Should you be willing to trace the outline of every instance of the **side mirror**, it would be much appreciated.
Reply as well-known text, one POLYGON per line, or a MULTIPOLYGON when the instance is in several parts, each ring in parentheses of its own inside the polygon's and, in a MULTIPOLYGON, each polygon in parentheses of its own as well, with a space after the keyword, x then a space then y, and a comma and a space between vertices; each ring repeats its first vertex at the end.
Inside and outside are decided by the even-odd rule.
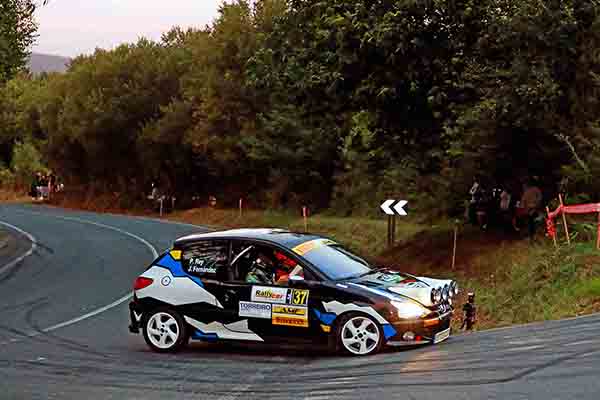
POLYGON ((291 275, 288 279, 288 283, 290 286, 294 286, 299 283, 302 282, 306 281, 305 280, 303 277, 296 275, 292 276, 291 275))

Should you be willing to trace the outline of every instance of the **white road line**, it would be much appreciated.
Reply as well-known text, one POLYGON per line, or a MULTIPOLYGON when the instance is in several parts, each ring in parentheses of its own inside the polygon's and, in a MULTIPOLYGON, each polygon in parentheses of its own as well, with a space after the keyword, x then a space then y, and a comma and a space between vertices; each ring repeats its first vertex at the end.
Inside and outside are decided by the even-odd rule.
MULTIPOLYGON (((102 213, 102 215, 106 215, 114 217, 127 218, 127 219, 145 221, 160 223, 175 225, 184 226, 194 228, 214 230, 222 229, 221 227, 206 225, 198 225, 176 221, 176 220, 165 219, 150 217, 143 216, 122 214, 114 213, 102 213)), ((61 210, 65 210, 57 207, 49 205, 45 207, 61 210)), ((71 210, 74 211, 80 211, 84 213, 90 213, 89 211, 83 210, 71 210)))
POLYGON ((525 351, 543 348, 546 346, 540 345, 532 345, 534 346, 518 347, 510 348, 503 350, 506 352, 510 352, 525 351))
POLYGON ((3 225, 18 232, 26 237, 30 241, 31 245, 30 249, 25 253, 14 260, 5 265, 0 268, 0 274, 1 274, 8 270, 19 263, 26 258, 33 254, 37 247, 37 240, 32 235, 17 227, 11 224, 4 222, 0 221, 0 225, 3 225))
POLYGON ((581 340, 583 341, 578 341, 565 344, 564 346, 573 346, 585 344, 597 343, 599 341, 597 340, 581 340))
MULTIPOLYGON (((26 335, 29 339, 61 328, 69 326, 97 315, 118 306, 133 297, 133 293, 128 294, 107 305, 85 314, 67 321, 54 325, 26 335)), ((25 214, 35 214, 53 218, 74 221, 85 224, 89 224, 118 232, 137 240, 145 245, 151 251, 154 258, 158 258, 158 253, 155 247, 142 237, 118 228, 111 226, 91 221, 73 217, 67 217, 45 214, 34 212, 25 212, 25 214)), ((26 235, 34 244, 37 243, 33 237, 20 229, 8 224, 0 222, 2 224, 9 226, 26 235)), ((1 342, 0 345, 4 345, 16 342, 16 340, 9 342, 1 342)), ((33 245, 31 251, 20 259, 22 259, 33 252, 34 248, 33 245)), ((13 265, 20 261, 19 259, 10 263, 13 265)))

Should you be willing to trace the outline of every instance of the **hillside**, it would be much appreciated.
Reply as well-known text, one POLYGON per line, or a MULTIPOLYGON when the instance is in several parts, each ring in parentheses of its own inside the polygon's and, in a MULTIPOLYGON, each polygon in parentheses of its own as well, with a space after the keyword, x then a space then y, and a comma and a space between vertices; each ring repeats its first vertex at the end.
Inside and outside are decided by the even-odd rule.
POLYGON ((67 66, 71 59, 64 57, 44 54, 38 53, 32 53, 31 58, 29 64, 29 68, 32 73, 37 74, 44 72, 64 72, 67 70, 67 66))

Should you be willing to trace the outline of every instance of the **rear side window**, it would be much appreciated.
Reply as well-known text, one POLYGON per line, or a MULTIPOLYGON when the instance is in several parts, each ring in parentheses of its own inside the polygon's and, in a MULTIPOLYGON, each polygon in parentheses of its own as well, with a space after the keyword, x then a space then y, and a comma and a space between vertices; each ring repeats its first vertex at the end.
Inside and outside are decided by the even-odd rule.
POLYGON ((222 278, 226 275, 229 247, 228 241, 202 241, 189 246, 183 250, 182 259, 182 265, 184 270, 189 274, 193 276, 215 279, 222 278))

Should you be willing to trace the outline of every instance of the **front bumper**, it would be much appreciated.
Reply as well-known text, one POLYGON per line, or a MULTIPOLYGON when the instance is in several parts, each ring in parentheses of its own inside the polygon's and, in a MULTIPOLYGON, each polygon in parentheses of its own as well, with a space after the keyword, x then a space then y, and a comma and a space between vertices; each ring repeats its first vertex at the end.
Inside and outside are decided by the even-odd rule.
POLYGON ((397 333, 393 337, 389 338, 386 344, 392 346, 410 346, 424 344, 429 344, 434 342, 435 335, 450 328, 453 313, 453 309, 443 314, 419 320, 404 320, 391 323, 397 333), (412 333, 415 338, 411 340, 406 340, 404 336, 408 331, 412 333))

